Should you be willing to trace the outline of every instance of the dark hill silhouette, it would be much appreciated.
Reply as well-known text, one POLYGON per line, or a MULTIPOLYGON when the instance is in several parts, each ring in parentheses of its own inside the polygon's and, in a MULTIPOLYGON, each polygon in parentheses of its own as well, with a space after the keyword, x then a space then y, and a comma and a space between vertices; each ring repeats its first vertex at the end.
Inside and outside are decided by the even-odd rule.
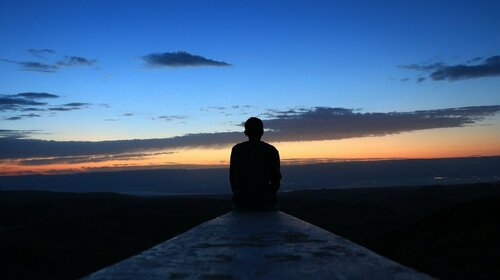
MULTIPOLYGON (((500 233, 499 223, 500 183, 446 186, 404 187, 326 190, 311 190, 282 193, 279 198, 282 210, 306 221, 310 222, 363 245, 394 260, 442 279, 487 278, 491 279, 500 277, 500 270, 491 260, 497 260, 500 247, 498 240, 500 233)), ((204 221, 217 216, 229 210, 228 196, 137 197, 110 193, 90 193, 84 194, 31 191, 2 191, 0 195, 0 261, 3 265, 2 279, 71 279, 80 277, 116 262, 168 239, 204 221)))
POLYGON ((498 265, 500 258, 500 242, 498 238, 500 231, 500 194, 487 197, 454 205, 433 213, 429 216, 417 222, 408 225, 387 235, 368 246, 377 251, 382 252, 389 258, 397 259, 402 263, 411 264, 416 269, 429 272, 443 279, 491 279, 500 277, 500 269, 498 265), (443 265, 454 269, 444 270, 443 265))
POLYGON ((179 197, 147 198, 108 193, 94 193, 84 194, 31 191, 0 191, 0 261, 2 265, 1 279, 74 279, 130 256, 177 235, 202 222, 228 212, 229 206, 224 199, 216 198, 179 197))
POLYGON ((500 258, 500 242, 498 238, 500 231, 500 183, 494 184, 482 184, 420 187, 330 190, 304 191, 290 193, 281 203, 281 209, 297 217, 312 223, 367 247, 387 257, 441 279, 494 279, 500 277, 500 269, 496 261, 500 258))

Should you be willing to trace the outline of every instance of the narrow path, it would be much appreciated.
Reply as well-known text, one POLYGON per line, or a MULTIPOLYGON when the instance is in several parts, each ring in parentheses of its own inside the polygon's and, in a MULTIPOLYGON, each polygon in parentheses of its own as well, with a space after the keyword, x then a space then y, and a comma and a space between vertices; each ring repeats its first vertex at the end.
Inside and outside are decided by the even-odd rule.
POLYGON ((281 212, 251 213, 240 213, 230 212, 196 227, 187 232, 128 259, 94 273, 85 279, 302 279, 432 279, 426 275, 387 259, 363 247, 320 228, 281 212))

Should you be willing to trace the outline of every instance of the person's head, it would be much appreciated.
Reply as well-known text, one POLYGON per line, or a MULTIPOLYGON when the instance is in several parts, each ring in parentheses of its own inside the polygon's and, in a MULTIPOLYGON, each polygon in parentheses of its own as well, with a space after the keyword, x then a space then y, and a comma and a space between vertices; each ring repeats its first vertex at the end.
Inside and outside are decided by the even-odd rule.
POLYGON ((260 119, 255 117, 250 117, 245 123, 245 130, 244 132, 247 137, 251 140, 260 140, 264 132, 263 123, 260 119))

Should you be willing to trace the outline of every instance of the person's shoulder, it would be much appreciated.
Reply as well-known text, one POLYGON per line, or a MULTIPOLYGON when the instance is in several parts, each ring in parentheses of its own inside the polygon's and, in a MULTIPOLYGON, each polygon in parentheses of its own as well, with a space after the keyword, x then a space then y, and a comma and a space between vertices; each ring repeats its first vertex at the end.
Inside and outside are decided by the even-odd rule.
POLYGON ((243 142, 239 143, 235 145, 234 145, 232 149, 234 150, 238 150, 244 148, 247 144, 247 142, 243 142))
POLYGON ((261 141, 262 144, 269 150, 277 152, 279 151, 272 145, 268 143, 261 141))

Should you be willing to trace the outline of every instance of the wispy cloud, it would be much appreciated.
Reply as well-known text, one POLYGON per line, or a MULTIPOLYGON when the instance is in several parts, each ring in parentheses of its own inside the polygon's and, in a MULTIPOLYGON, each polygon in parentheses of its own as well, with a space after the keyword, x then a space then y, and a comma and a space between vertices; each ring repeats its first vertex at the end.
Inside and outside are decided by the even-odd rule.
MULTIPOLYGON (((270 142, 291 141, 334 140, 358 137, 381 136, 419 130, 438 128, 453 128, 474 125, 488 117, 500 113, 500 105, 480 106, 404 112, 372 113, 362 113, 353 109, 325 107, 299 108, 281 111, 277 110, 270 111, 264 122, 266 129, 265 140, 270 142)), ((48 141, 32 139, 16 139, 8 138, 0 139, 0 159, 13 159, 51 157, 113 155, 131 153, 142 153, 146 151, 171 150, 181 148, 212 147, 225 147, 245 140, 243 132, 232 132, 198 133, 169 138, 157 139, 127 140, 93 142, 77 141, 48 141)))
POLYGON ((60 96, 53 94, 41 92, 26 92, 24 93, 19 93, 15 95, 20 97, 32 99, 40 99, 55 98, 59 98, 60 96))
POLYGON ((229 66, 231 65, 223 61, 218 61, 206 58, 202 56, 190 54, 191 53, 180 51, 175 52, 152 53, 142 57, 148 65, 153 66, 183 67, 192 66, 229 66))
POLYGON ((67 103, 62 105, 62 106, 69 107, 84 107, 92 105, 89 103, 75 102, 71 102, 73 103, 67 103))
MULTIPOLYGON (((55 94, 40 92, 22 92, 24 93, 10 94, 0 94, 0 112, 41 112, 48 111, 57 112, 77 110, 90 107, 93 104, 81 102, 73 102, 55 106, 49 105, 45 100, 57 99, 61 97, 55 94)), ((2 119, 11 121, 24 119, 27 118, 40 117, 41 115, 30 113, 28 114, 21 114, 6 116, 2 119)))
POLYGON ((75 102, 73 103, 68 103, 53 107, 47 109, 50 111, 69 111, 78 110, 89 107, 92 104, 88 103, 75 102))
POLYGON ((39 72, 52 73, 57 71, 58 69, 59 68, 55 65, 48 64, 34 61, 18 61, 6 59, 2 59, 2 61, 9 63, 16 64, 20 67, 20 70, 29 71, 35 71, 39 72))
POLYGON ((201 111, 210 111, 214 110, 218 111, 237 110, 244 110, 257 109, 258 107, 259 106, 251 105, 232 105, 230 106, 208 106, 200 108, 201 111))
POLYGON ((493 56, 489 58, 484 60, 484 62, 478 65, 459 65, 449 66, 443 67, 431 73, 430 77, 434 80, 451 80, 449 81, 468 79, 486 77, 496 76, 500 76, 500 56, 493 56))
MULTIPOLYGON (((296 108, 291 108, 286 110, 274 109, 267 109, 266 112, 259 115, 260 117, 268 119, 280 119, 298 115, 311 111, 314 107, 313 108, 307 107, 294 107, 296 108)), ((335 108, 337 110, 344 110, 347 112, 351 112, 352 110, 353 109, 335 108)))
POLYGON ((26 50, 33 55, 40 58, 46 58, 46 55, 51 55, 56 53, 56 51, 51 49, 35 49, 31 48, 26 50))
POLYGON ((203 112, 216 112, 225 116, 231 116, 238 115, 242 116, 244 115, 248 115, 255 112, 259 108, 258 106, 250 105, 233 105, 229 106, 211 106, 201 107, 199 110, 203 112))
POLYGON ((413 64, 403 65, 399 65, 400 68, 411 70, 422 71, 430 71, 434 70, 439 69, 445 66, 443 63, 439 62, 440 63, 421 64, 413 64))
POLYGON ((26 107, 28 108, 22 108, 18 110, 20 111, 27 112, 31 111, 38 112, 46 111, 46 109, 40 108, 30 107, 26 107))
POLYGON ((91 66, 98 62, 96 61, 98 60, 85 58, 84 57, 74 56, 65 56, 65 58, 64 59, 57 62, 56 64, 60 66, 70 66, 68 67, 77 66, 91 66))
POLYGON ((4 120, 13 121, 17 120, 21 120, 23 118, 19 116, 12 116, 14 117, 10 117, 4 118, 4 120))
POLYGON ((5 111, 21 109, 25 106, 40 106, 45 105, 48 103, 34 100, 30 98, 26 98, 16 95, 0 95, 0 111, 5 111))
POLYGON ((478 57, 473 58, 465 62, 464 64, 448 65, 442 62, 427 64, 417 64, 401 65, 398 67, 402 68, 427 73, 429 78, 435 81, 440 81, 444 80, 453 81, 479 78, 500 76, 500 56, 492 56, 485 59, 478 57), (479 64, 470 64, 479 62, 479 64))
MULTIPOLYGON (((1 61, 18 65, 20 70, 27 71, 34 71, 39 72, 52 73, 56 72, 61 69, 61 67, 89 66, 95 65, 98 61, 95 59, 91 59, 80 56, 64 56, 63 58, 57 61, 50 63, 35 61, 23 61, 8 59, 1 59, 1 61)), ((27 51, 31 54, 39 58, 46 60, 45 55, 57 53, 55 50, 47 49, 28 49, 27 51)))
POLYGON ((8 117, 4 118, 4 120, 15 121, 15 120, 19 120, 27 118, 41 117, 42 116, 37 114, 31 113, 29 114, 24 114, 11 117, 8 117))
POLYGON ((19 116, 27 118, 41 117, 42 116, 37 114, 31 113, 29 114, 24 114, 19 116))
POLYGON ((47 109, 50 111, 60 111, 58 112, 70 111, 78 109, 78 108, 67 107, 59 106, 57 107, 52 107, 47 109))
POLYGON ((482 57, 475 57, 473 58, 468 60, 465 62, 469 64, 471 63, 475 63, 480 61, 484 58, 482 57))
POLYGON ((155 118, 156 119, 161 119, 168 122, 178 120, 183 120, 188 118, 188 116, 184 115, 162 115, 155 118))
POLYGON ((20 130, 4 129, 0 129, 0 139, 4 138, 11 139, 20 139, 29 137, 35 134, 38 134, 39 131, 37 130, 20 130))
POLYGON ((114 161, 119 161, 137 159, 141 159, 161 155, 173 154, 175 152, 162 152, 158 153, 145 153, 127 154, 109 155, 87 156, 73 156, 59 157, 47 158, 33 159, 21 160, 18 164, 25 165, 36 166, 36 165, 59 164, 68 164, 87 163, 104 162, 113 160, 114 161))

